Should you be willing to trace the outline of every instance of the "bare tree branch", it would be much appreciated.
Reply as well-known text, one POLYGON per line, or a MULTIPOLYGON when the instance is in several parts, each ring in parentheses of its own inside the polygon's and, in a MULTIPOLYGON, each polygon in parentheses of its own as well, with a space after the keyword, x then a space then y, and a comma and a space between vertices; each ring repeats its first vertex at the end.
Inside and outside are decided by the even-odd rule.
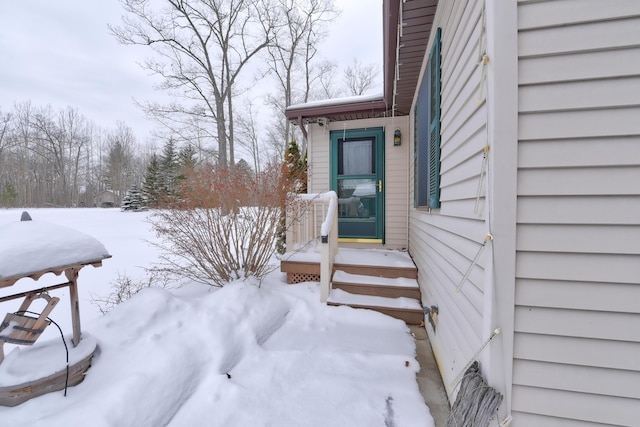
POLYGON ((356 59, 354 59, 353 63, 344 70, 344 82, 349 92, 349 95, 362 95, 374 86, 376 79, 380 72, 379 67, 375 64, 362 64, 356 59))
MULTIPOLYGON (((287 121, 283 119, 285 109, 292 104, 308 101, 311 93, 311 87, 313 79, 313 63, 320 43, 326 36, 329 22, 337 17, 338 13, 332 0, 277 0, 274 6, 276 11, 280 18, 274 32, 273 42, 267 52, 267 62, 270 72, 275 78, 278 85, 278 93, 269 98, 270 104, 275 107, 277 116, 270 132, 273 144, 282 144, 282 153, 288 141, 296 137, 294 130, 287 121)), ((307 141, 303 141, 303 148, 307 141)))
POLYGON ((163 80, 159 87, 171 95, 184 100, 186 106, 178 107, 177 102, 163 107, 150 103, 146 105, 148 112, 163 122, 169 115, 200 115, 204 117, 201 123, 211 122, 218 147, 218 164, 225 167, 234 160, 233 103, 235 86, 239 77, 248 63, 271 42, 274 22, 269 13, 268 0, 163 0, 159 9, 151 6, 150 0, 120 0, 128 14, 122 21, 122 26, 110 26, 111 33, 123 44, 150 46, 159 59, 146 61, 142 66, 163 80))

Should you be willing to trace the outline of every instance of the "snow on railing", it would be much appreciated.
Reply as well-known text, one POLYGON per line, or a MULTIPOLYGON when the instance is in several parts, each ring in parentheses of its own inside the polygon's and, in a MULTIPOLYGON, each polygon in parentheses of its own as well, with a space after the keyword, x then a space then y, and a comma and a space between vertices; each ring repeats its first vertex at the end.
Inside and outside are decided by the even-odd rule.
POLYGON ((337 195, 334 190, 325 193, 315 194, 298 194, 288 208, 287 217, 287 252, 296 251, 309 246, 312 243, 320 241, 320 279, 321 301, 326 302, 331 289, 331 278, 334 260, 338 249, 338 236, 337 195))
POLYGON ((324 221, 321 226, 321 236, 324 240, 337 226, 337 194, 333 191, 329 191, 331 192, 324 193, 325 198, 329 198, 329 204, 327 214, 324 221))

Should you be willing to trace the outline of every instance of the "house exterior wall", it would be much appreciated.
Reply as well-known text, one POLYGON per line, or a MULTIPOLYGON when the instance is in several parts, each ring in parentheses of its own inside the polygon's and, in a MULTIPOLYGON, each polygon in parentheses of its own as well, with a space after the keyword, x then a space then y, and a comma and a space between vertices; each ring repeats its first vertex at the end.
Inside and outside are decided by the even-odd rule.
MULTIPOLYGON (((485 39, 482 18, 483 0, 441 0, 438 4, 427 52, 431 49, 435 28, 442 27, 441 138, 441 205, 440 209, 410 208, 409 250, 418 268, 418 281, 421 288, 423 306, 437 306, 439 311, 435 329, 426 318, 426 327, 450 400, 454 400, 457 387, 456 382, 490 333, 490 329, 485 328, 485 282, 487 259, 487 251, 480 251, 488 231, 484 203, 487 178, 482 172, 484 148, 487 144, 487 105, 482 87, 485 77, 482 67, 478 65, 480 40, 485 39), (476 210, 476 202, 481 178, 480 200, 476 210), (456 292, 468 270, 468 277, 456 292), (478 252, 483 252, 474 264, 478 252)), ((414 182, 414 166, 412 161, 410 173, 411 180, 409 201, 413 200, 414 182)), ((409 123, 414 123, 413 114, 409 123)), ((426 57, 423 72, 426 68, 426 57)))
POLYGON ((332 122, 324 126, 313 124, 308 124, 308 162, 309 166, 308 179, 308 193, 322 193, 330 190, 330 131, 382 127, 385 131, 385 177, 384 184, 385 206, 385 242, 384 247, 394 249, 407 248, 408 242, 408 208, 406 201, 408 197, 408 178, 407 174, 409 154, 409 117, 398 117, 356 120, 341 122, 332 122), (393 146, 393 135, 395 129, 400 129, 403 141, 400 146, 393 146))
POLYGON ((570 0, 538 1, 518 1, 518 131, 517 232, 514 357, 513 364, 513 426, 638 425, 640 408, 640 2, 633 0, 607 2, 594 0, 582 1, 579 6, 570 0))
MULTIPOLYGON (((610 2, 583 0, 578 8, 573 0, 520 0, 516 3, 487 1, 477 0, 440 0, 433 27, 442 27, 441 209, 410 209, 409 250, 418 268, 424 306, 438 305, 436 329, 427 322, 427 329, 450 399, 455 399, 456 381, 468 362, 478 357, 486 380, 505 395, 506 415, 513 414, 512 426, 637 425, 640 402, 640 238, 640 2, 633 0, 610 2), (490 146, 487 176, 479 187, 484 146, 490 146), (493 326, 503 328, 500 336, 481 351, 493 326), (486 44, 489 60, 485 70, 478 65, 479 53, 486 44), (513 44, 504 41, 504 28, 513 29, 513 44), (487 232, 495 238, 480 251, 487 232), (468 270, 479 251, 477 264, 468 270)), ((411 191, 415 172, 410 164, 411 191)))

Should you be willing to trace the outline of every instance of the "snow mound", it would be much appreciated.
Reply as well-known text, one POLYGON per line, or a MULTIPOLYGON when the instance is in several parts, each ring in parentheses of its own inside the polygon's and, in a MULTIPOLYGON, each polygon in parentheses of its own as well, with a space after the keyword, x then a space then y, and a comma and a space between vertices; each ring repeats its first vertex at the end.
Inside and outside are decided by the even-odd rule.
POLYGON ((60 393, 50 393, 10 409, 0 408, 0 419, 8 425, 60 427, 72 425, 113 426, 161 426, 184 427, 198 425, 217 427, 274 426, 289 427, 417 425, 433 427, 433 421, 418 389, 415 376, 419 366, 415 359, 415 343, 404 323, 375 312, 339 307, 329 307, 319 303, 317 284, 284 285, 276 279, 261 287, 249 282, 232 283, 218 290, 180 296, 180 292, 149 287, 86 327, 97 338, 99 350, 83 383, 70 389, 66 398, 60 393))

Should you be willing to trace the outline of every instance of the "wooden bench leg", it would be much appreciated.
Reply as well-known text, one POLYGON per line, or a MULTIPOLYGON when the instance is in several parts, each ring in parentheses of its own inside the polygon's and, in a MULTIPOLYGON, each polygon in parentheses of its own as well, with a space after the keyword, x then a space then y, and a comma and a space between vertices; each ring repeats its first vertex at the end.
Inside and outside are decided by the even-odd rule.
POLYGON ((70 283, 69 286, 69 291, 71 307, 71 311, 73 335, 72 343, 75 348, 79 344, 81 336, 81 331, 79 307, 79 301, 77 285, 77 281, 79 269, 77 268, 71 268, 66 270, 65 269, 65 274, 70 283))

